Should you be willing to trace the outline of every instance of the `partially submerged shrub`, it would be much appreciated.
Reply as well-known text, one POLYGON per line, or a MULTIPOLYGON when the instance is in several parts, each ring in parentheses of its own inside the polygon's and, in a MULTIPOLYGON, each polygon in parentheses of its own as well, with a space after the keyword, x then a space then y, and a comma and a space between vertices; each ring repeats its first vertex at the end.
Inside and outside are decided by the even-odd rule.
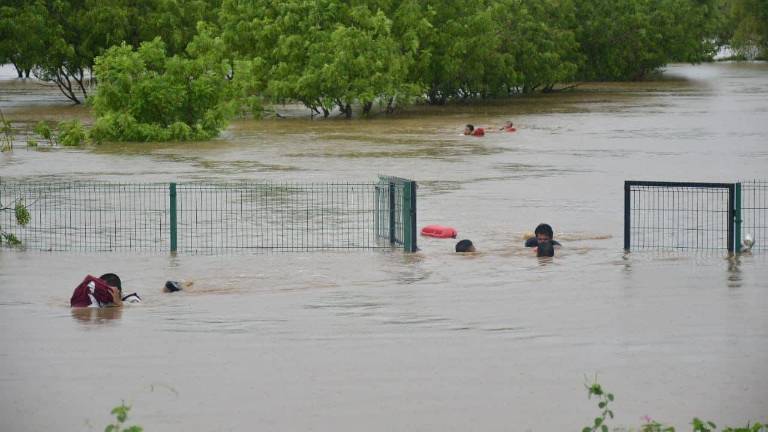
POLYGON ((52 130, 48 124, 44 121, 39 121, 34 127, 33 131, 42 138, 49 142, 47 143, 52 146, 56 144, 55 140, 56 138, 52 130))
POLYGON ((15 138, 15 135, 10 121, 6 119, 1 110, 0 111, 0 134, 3 134, 0 137, 0 151, 12 151, 13 147, 13 142, 15 138))
POLYGON ((188 46, 186 55, 167 56, 164 43, 158 38, 141 44, 137 50, 126 44, 112 47, 96 60, 94 71, 100 83, 92 101, 97 120, 89 136, 95 141, 154 141, 207 139, 216 136, 226 125, 232 111, 232 104, 228 95, 230 81, 226 78, 231 69, 222 57, 224 49, 220 39, 212 37, 205 26, 201 25, 199 33, 188 46))
POLYGON ((58 128, 59 129, 58 140, 63 146, 80 146, 86 139, 87 135, 85 129, 79 120, 75 119, 70 121, 63 121, 59 123, 58 128))

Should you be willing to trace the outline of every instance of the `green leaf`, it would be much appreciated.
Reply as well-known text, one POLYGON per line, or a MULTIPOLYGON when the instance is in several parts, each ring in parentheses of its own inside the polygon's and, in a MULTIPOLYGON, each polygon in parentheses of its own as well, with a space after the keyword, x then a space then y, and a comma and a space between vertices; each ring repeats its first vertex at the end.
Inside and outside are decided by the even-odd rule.
POLYGON ((608 426, 604 424, 601 427, 601 431, 604 432, 608 432, 608 426))
POLYGON ((610 393, 606 395, 608 396, 607 397, 609 401, 614 401, 614 395, 610 393))

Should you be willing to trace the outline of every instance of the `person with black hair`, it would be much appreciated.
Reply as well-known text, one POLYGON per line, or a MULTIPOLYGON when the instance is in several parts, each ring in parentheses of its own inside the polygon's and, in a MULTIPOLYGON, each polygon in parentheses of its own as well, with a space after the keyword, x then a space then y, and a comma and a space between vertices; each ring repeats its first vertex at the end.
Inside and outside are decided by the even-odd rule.
POLYGON ((458 253, 467 253, 476 252, 474 245, 471 240, 466 239, 458 242, 455 247, 455 251, 458 253))
POLYGON ((548 224, 544 223, 540 223, 536 228, 534 232, 534 236, 526 239, 525 243, 525 247, 537 247, 539 243, 546 242, 551 242, 553 246, 561 246, 561 244, 553 239, 554 236, 552 227, 548 224))
POLYGON ((112 273, 103 274, 103 275, 99 278, 112 287, 117 288, 118 293, 119 301, 113 301, 114 305, 121 305, 124 303, 141 303, 142 301, 139 295, 136 292, 122 296, 122 286, 120 278, 116 274, 112 273))
POLYGON ((471 124, 467 124, 465 127, 463 134, 465 135, 472 136, 481 137, 485 135, 485 129, 480 127, 476 128, 471 124))

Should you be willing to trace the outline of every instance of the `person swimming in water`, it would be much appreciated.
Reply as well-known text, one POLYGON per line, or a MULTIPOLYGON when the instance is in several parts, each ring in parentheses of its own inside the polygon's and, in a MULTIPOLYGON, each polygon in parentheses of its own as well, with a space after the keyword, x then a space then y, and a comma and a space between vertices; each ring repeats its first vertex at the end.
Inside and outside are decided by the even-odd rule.
POLYGON ((525 247, 536 247, 542 242, 551 242, 553 246, 561 246, 561 244, 553 239, 554 236, 552 227, 548 224, 542 223, 536 227, 534 232, 534 236, 526 239, 525 243, 525 247))
POLYGON ((455 252, 458 253, 469 253, 476 252, 476 248, 471 240, 466 239, 458 242, 457 243, 455 247, 455 252))
POLYGON ((481 127, 476 128, 471 124, 467 124, 464 130, 463 134, 468 136, 472 136, 481 137, 485 135, 485 131, 484 128, 479 128, 481 127))
POLYGON ((507 121, 504 126, 499 129, 500 131, 509 132, 514 132, 517 130, 514 126, 512 121, 507 121))
POLYGON ((88 275, 83 282, 75 289, 71 298, 71 307, 78 307, 102 308, 106 307, 121 307, 126 303, 140 303, 141 299, 136 292, 123 296, 121 279, 115 273, 106 273, 97 278, 88 275))

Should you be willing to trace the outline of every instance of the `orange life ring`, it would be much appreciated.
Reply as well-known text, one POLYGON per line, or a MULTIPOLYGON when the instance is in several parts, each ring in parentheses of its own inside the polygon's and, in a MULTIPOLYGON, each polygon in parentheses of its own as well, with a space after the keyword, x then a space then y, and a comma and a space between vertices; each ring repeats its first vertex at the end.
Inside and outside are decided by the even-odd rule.
POLYGON ((457 230, 453 228, 439 225, 429 225, 422 228, 421 235, 426 236, 438 238, 457 238, 457 230))

